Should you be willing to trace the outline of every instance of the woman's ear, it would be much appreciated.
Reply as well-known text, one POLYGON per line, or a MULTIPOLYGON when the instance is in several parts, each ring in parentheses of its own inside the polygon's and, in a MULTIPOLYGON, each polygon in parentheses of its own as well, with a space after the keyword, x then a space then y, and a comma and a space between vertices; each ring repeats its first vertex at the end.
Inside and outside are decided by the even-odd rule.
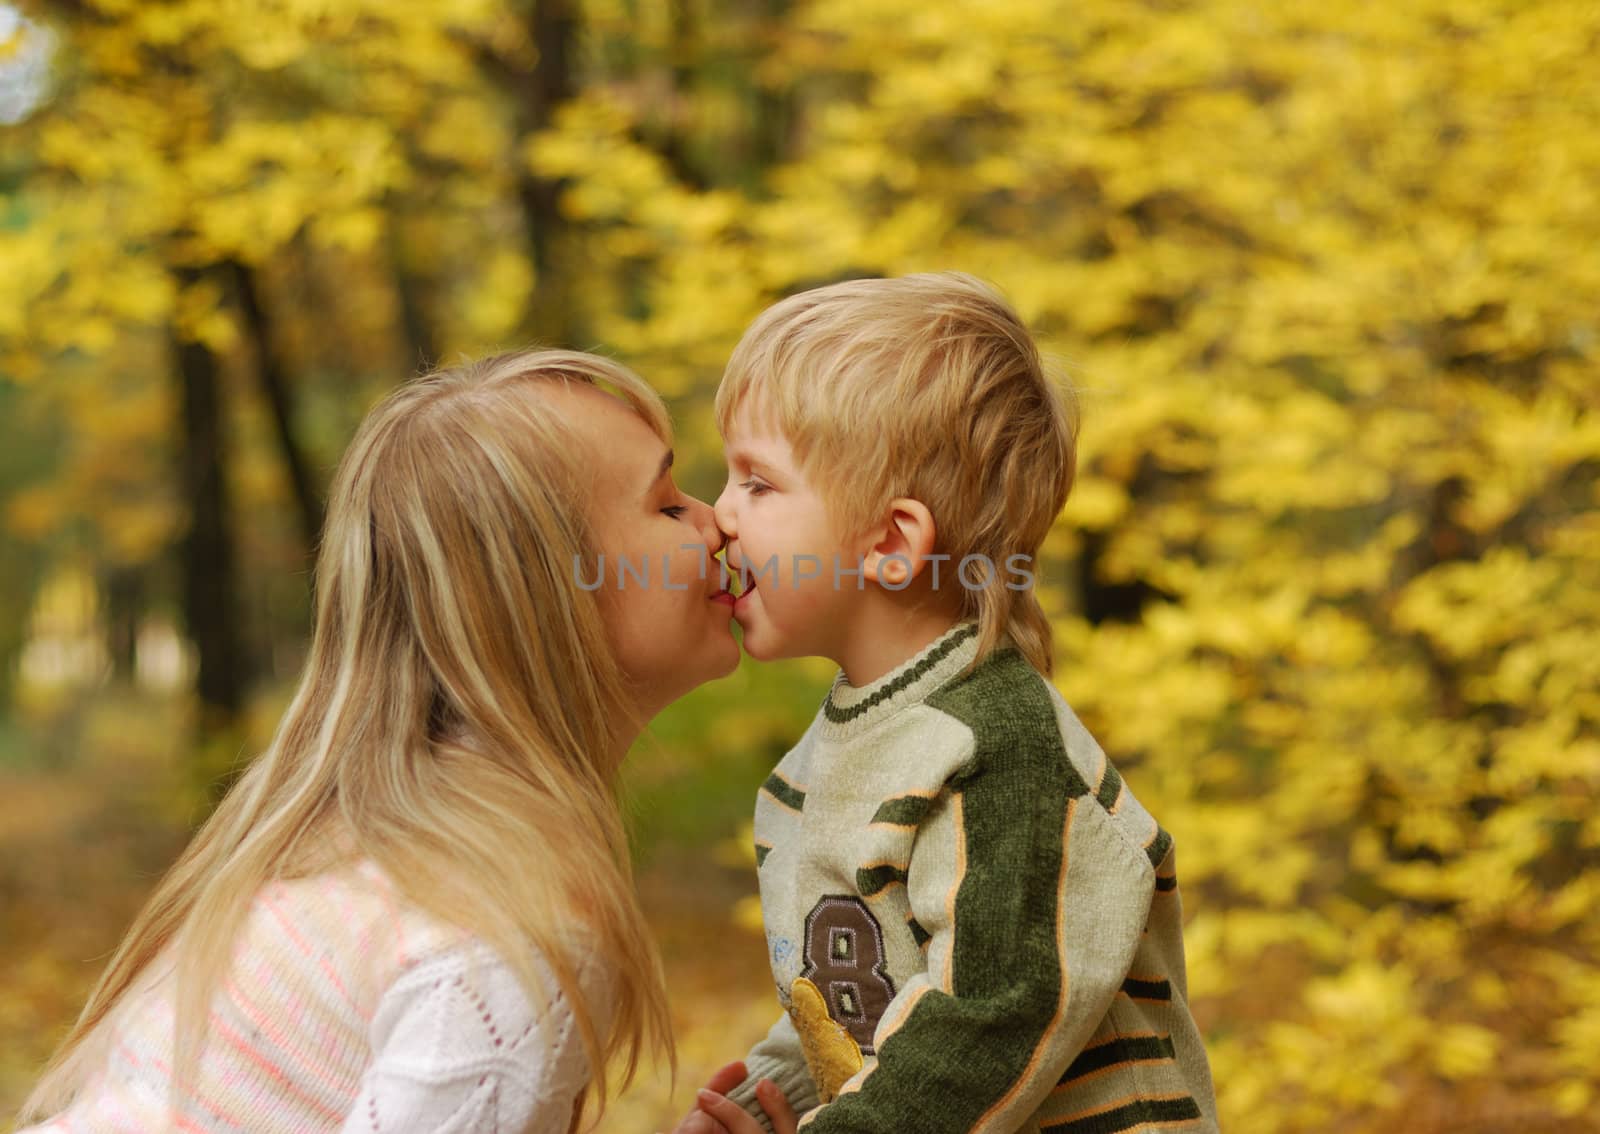
POLYGON ((873 541, 864 559, 864 577, 891 590, 901 590, 920 574, 927 564, 927 557, 933 554, 937 532, 932 512, 921 502, 910 498, 896 498, 890 502, 881 525, 873 535, 873 541))

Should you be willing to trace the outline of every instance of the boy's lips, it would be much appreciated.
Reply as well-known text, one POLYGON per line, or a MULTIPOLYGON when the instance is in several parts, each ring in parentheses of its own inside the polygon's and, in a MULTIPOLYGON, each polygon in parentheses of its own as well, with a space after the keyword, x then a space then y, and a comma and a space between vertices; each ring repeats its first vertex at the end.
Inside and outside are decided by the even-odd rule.
POLYGON ((730 558, 724 561, 724 579, 730 585, 724 589, 735 594, 737 598, 744 598, 757 589, 756 576, 746 571, 743 562, 730 558), (738 588, 736 592, 731 589, 735 583, 738 588))
POLYGON ((756 591, 756 583, 754 578, 742 570, 742 564, 730 563, 726 568, 724 579, 726 586, 715 598, 719 601, 727 601, 732 611, 737 614, 741 605, 756 591))

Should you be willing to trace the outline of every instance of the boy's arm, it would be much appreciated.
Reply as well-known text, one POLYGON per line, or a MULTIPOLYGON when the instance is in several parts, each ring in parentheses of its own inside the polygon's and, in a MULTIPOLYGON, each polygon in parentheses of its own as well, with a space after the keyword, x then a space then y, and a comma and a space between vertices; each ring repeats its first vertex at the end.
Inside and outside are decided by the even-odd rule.
POLYGON ((927 936, 927 968, 898 990, 874 1034, 878 1061, 845 1084, 839 1098, 802 1124, 811 1133, 1015 1131, 1036 1111, 1099 1024, 1125 980, 1145 926, 1155 878, 1150 856, 1123 832, 1074 771, 1042 741, 1008 746, 1006 751, 980 751, 919 827, 906 875, 913 917, 927 936))
POLYGON ((747 1077, 740 1085, 727 1093, 727 1097, 736 1102, 762 1124, 764 1130, 771 1131, 770 1121, 756 1097, 755 1086, 763 1078, 772 1079, 782 1091, 795 1111, 802 1114, 818 1105, 819 1101, 816 1087, 810 1075, 797 1033, 789 1016, 786 1012, 776 1021, 766 1037, 757 1043, 745 1058, 747 1077))

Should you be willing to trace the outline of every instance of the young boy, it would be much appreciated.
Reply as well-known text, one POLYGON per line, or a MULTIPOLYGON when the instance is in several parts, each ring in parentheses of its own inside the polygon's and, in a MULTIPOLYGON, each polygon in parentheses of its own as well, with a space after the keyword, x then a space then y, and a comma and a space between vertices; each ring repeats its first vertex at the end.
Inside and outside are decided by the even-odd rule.
POLYGON ((763 313, 737 347, 715 401, 731 475, 715 511, 728 540, 728 566, 751 577, 734 607, 748 652, 759 660, 820 654, 842 668, 815 721, 758 793, 754 837, 772 970, 785 1013, 745 1060, 749 1076, 728 1096, 766 1125, 755 1084, 773 1079, 812 1132, 1066 1131, 1089 1134, 1148 1129, 1216 1130, 1208 1060, 1189 1010, 1172 840, 1138 802, 1050 682, 1051 628, 1031 588, 1033 559, 1066 499, 1075 469, 1074 409, 1043 373, 1035 346, 1016 314, 997 293, 966 275, 940 274, 843 283, 794 296, 763 313))

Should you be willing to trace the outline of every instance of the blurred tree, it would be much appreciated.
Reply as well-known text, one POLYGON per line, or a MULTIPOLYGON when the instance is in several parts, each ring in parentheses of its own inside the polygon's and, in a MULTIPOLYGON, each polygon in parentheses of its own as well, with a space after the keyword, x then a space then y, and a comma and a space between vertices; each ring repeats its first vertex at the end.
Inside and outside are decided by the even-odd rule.
POLYGON ((291 488, 302 536, 308 555, 317 545, 322 525, 322 487, 316 483, 295 423, 296 418, 294 392, 275 337, 274 324, 264 303, 256 270, 238 261, 230 261, 224 266, 231 277, 232 288, 254 353, 253 366, 264 399, 270 408, 274 433, 291 488))
MULTIPOLYGON (((1192 992, 1211 1029, 1224 1123, 1234 1131, 1350 1130, 1581 1125, 1600 1092, 1591 1057, 1600 1038, 1600 825, 1589 808, 1600 773, 1600 322, 1600 216, 1590 202, 1600 174, 1600 17, 1586 0, 1425 0, 1397 7, 1194 0, 1189 4, 878 0, 445 0, 441 3, 64 0, 37 9, 61 29, 56 101, 9 131, 0 170, 0 410, 20 445, 0 456, 8 531, 33 559, 93 556, 112 592, 159 594, 180 531, 196 557, 233 555, 242 618, 193 587, 192 633, 231 619, 252 639, 302 635, 304 608, 271 590, 303 565, 325 470, 370 399, 415 366, 532 335, 620 353, 676 402, 692 484, 720 476, 707 406, 730 347, 761 307, 788 291, 854 275, 959 267, 1000 283, 1068 369, 1086 407, 1080 482, 1038 577, 1059 631, 1061 686, 1178 838, 1191 905, 1192 992), (186 483, 177 484, 187 374, 216 408, 196 407, 186 483)), ((713 745, 774 743, 747 711, 713 745)))
MULTIPOLYGON (((38 218, 13 239, 35 275, 16 281, 6 359, 17 378, 31 381, 68 351, 102 356, 129 336, 167 325, 176 388, 179 494, 189 509, 180 559, 184 618, 198 655, 197 689, 202 703, 222 726, 238 714, 251 680, 251 651, 242 640, 233 480, 234 369, 255 374, 305 550, 314 544, 320 524, 320 492, 298 419, 295 390, 261 274, 306 231, 322 247, 366 252, 383 228, 383 207, 407 184, 407 161, 393 139, 428 97, 411 98, 383 118, 373 107, 397 90, 381 87, 384 69, 418 79, 444 55, 461 57, 451 42, 456 19, 495 14, 490 4, 412 20, 375 18, 378 11, 294 12, 293 18, 257 22, 199 5, 140 7, 64 0, 47 8, 66 29, 68 66, 54 110, 25 129, 34 164, 21 194, 38 218), (409 66, 420 37, 424 67, 409 66)), ((135 557, 157 551, 160 539, 143 539, 135 557)), ((436 353, 425 330, 416 331, 420 349, 436 353)), ((77 402, 58 405, 75 428, 77 402)), ((105 519, 114 528, 128 518, 114 507, 105 519)), ((118 587, 124 601, 138 592, 118 587)))
POLYGON ((1070 366, 1086 407, 1082 482, 1052 543, 1046 598, 1059 615, 1063 687, 1177 834, 1192 895, 1195 994, 1215 1012, 1216 1070, 1230 1130, 1377 1129, 1442 1081, 1454 1085, 1448 1115, 1540 1122, 1590 1106, 1594 1078, 1569 1079, 1596 1033, 1597 941, 1587 910, 1600 884, 1600 826, 1585 811, 1600 774, 1600 671, 1586 642, 1600 634, 1600 550, 1594 521, 1600 470, 1600 260, 1572 253, 1600 237, 1586 188, 1600 178, 1600 75, 1586 62, 1600 25, 1584 3, 1418 3, 1400 11, 1214 2, 1172 5, 954 4, 856 0, 803 5, 765 65, 799 93, 801 144, 745 199, 702 188, 640 141, 645 111, 611 88, 591 88, 533 152, 540 167, 571 179, 568 206, 589 232, 590 263, 634 280, 639 300, 620 306, 598 290, 597 326, 670 384, 706 391, 741 326, 770 297, 840 277, 959 266, 999 281, 1070 366), (1516 1059, 1499 1030, 1544 1056, 1516 1059))
MULTIPOLYGON (((517 0, 509 5, 509 19, 518 29, 514 37, 499 33, 498 39, 481 39, 476 43, 477 55, 491 81, 499 88, 509 104, 514 146, 551 126, 562 105, 573 97, 577 89, 576 60, 580 22, 576 0, 517 0)), ((560 182, 514 161, 512 166, 534 283, 525 329, 539 342, 572 343, 581 337, 569 293, 578 284, 576 267, 563 246, 564 223, 558 204, 560 182)))
MULTIPOLYGON (((217 357, 206 344, 175 330, 172 347, 176 359, 182 412, 180 478, 181 496, 190 503, 190 516, 182 544, 182 603, 186 629, 195 646, 198 660, 196 688, 201 703, 203 729, 227 730, 243 707, 248 676, 239 630, 234 534, 235 514, 226 480, 221 383, 217 357)), ((176 272, 176 283, 180 292, 203 287, 207 277, 193 268, 176 272)))

